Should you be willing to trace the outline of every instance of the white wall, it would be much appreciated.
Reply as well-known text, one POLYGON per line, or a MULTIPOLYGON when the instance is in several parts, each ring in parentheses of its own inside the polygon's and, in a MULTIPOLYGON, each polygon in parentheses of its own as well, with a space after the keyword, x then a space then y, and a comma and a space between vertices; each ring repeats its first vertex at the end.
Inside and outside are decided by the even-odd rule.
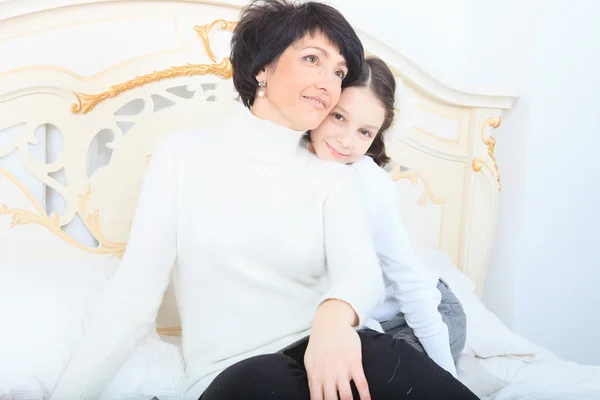
POLYGON ((339 9, 354 26, 386 43, 426 69, 430 73, 437 77, 442 77, 447 84, 458 84, 466 66, 465 17, 464 8, 465 0, 323 0, 339 9))
POLYGON ((600 3, 592 0, 582 0, 573 3, 577 8, 555 0, 545 2, 538 19, 533 65, 535 73, 531 87, 530 133, 527 139, 526 174, 526 190, 524 200, 524 215, 520 245, 524 250, 517 265, 515 286, 516 296, 519 306, 515 310, 514 328, 555 350, 559 354, 577 361, 600 364, 600 299, 596 285, 600 280, 600 210, 595 202, 600 196, 600 168, 594 160, 600 153, 600 111, 600 27, 597 16, 600 11, 600 3))
POLYGON ((594 15, 600 12, 600 3, 590 0, 569 3, 559 0, 522 2, 514 0, 496 2, 472 0, 467 7, 471 29, 468 33, 468 68, 465 77, 472 84, 509 85, 522 95, 519 104, 505 119, 506 125, 497 132, 498 142, 497 153, 504 184, 499 213, 500 221, 484 302, 517 331, 566 358, 585 363, 600 364, 600 321, 597 317, 600 304, 595 284, 600 281, 600 232, 600 209, 594 204, 600 193, 600 167, 594 164, 594 157, 600 155, 600 136, 598 131, 600 96, 600 28, 594 15), (481 19, 486 13, 494 17, 481 19))
POLYGON ((499 203, 498 224, 485 289, 482 297, 487 306, 499 316, 505 323, 514 328, 515 311, 522 305, 517 301, 516 275, 523 249, 521 245, 526 191, 526 160, 529 150, 527 144, 531 128, 530 123, 532 98, 530 94, 534 75, 532 50, 536 45, 535 27, 538 19, 539 0, 524 2, 509 0, 498 2, 469 0, 465 10, 469 23, 466 39, 469 51, 463 79, 473 85, 491 86, 511 89, 518 93, 520 98, 516 106, 505 115, 501 127, 492 133, 497 139, 496 154, 502 180, 502 192, 499 203))
POLYGON ((600 12, 600 2, 593 0, 566 1, 562 0, 388 0, 368 0, 368 7, 360 0, 329 1, 341 9, 354 25, 378 37, 422 65, 428 71, 449 84, 467 88, 485 87, 516 91, 521 97, 516 107, 505 116, 502 126, 493 133, 498 138, 496 153, 503 184, 494 251, 483 299, 489 307, 518 332, 569 360, 600 365, 600 298, 597 287, 600 283, 600 208, 595 203, 600 197, 600 166, 595 162, 600 153, 600 29, 597 16, 600 12))

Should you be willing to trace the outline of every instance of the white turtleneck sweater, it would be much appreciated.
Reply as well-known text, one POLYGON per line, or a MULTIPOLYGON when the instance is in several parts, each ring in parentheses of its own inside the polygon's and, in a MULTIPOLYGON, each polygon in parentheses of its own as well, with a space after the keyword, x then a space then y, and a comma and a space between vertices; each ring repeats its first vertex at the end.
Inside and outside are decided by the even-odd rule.
POLYGON ((373 317, 380 322, 390 320, 399 312, 403 313, 408 324, 414 331, 429 357, 456 378, 457 374, 450 347, 448 329, 437 309, 442 296, 436 286, 437 280, 433 281, 419 271, 409 237, 403 224, 399 207, 400 203, 399 195, 389 175, 368 156, 364 156, 352 165, 358 175, 359 184, 368 216, 370 231, 383 273, 386 286, 386 301, 374 311, 373 317))
POLYGON ((154 327, 154 322, 172 271, 175 266, 175 287, 182 324, 183 353, 186 364, 185 398, 197 400, 217 374, 236 362, 256 355, 277 352, 309 334, 315 310, 325 299, 341 299, 353 307, 362 323, 383 299, 384 286, 378 262, 367 227, 364 208, 360 202, 355 173, 350 167, 322 161, 299 145, 303 132, 293 131, 255 117, 246 110, 239 110, 238 114, 207 131, 178 133, 169 136, 156 150, 146 173, 124 259, 86 330, 83 340, 67 366, 52 396, 56 400, 86 399, 95 398, 131 353, 137 342, 154 327))

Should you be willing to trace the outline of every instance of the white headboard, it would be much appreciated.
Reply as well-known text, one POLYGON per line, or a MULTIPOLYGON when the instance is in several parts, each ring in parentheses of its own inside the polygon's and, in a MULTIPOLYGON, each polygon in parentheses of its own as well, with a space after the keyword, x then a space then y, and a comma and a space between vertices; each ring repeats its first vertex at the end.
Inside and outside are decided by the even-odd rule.
MULTIPOLYGON (((21 2, 10 9, 11 17, 0 21, 0 253, 2 259, 75 259, 120 257, 124 252, 141 180, 154 146, 168 133, 185 128, 200 128, 232 112, 244 112, 234 93, 228 56, 229 33, 238 17, 240 6, 206 1, 99 1, 49 0, 42 2, 21 2)), ((415 247, 436 247, 446 252, 481 291, 492 243, 501 181, 494 155, 493 129, 500 124, 502 112, 512 106, 513 96, 468 93, 445 86, 394 50, 366 34, 358 32, 368 53, 382 57, 416 94, 417 105, 410 127, 401 139, 388 145, 388 154, 395 160, 389 169, 401 194, 407 226, 415 247)), ((159 326, 165 333, 176 331, 178 321, 170 293, 159 316, 159 326)), ((0 6, 0 19, 9 10, 10 2, 0 6)))

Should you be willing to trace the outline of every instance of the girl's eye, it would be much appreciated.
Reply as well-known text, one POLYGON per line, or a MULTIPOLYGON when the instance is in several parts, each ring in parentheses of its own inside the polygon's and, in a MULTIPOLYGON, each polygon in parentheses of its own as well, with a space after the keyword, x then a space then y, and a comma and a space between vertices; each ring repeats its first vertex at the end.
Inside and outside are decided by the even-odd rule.
POLYGON ((336 119, 342 122, 344 121, 344 117, 341 114, 337 113, 333 113, 332 116, 336 119))
POLYGON ((346 73, 344 71, 340 70, 335 72, 336 76, 338 76, 339 79, 342 80, 346 77, 346 73))
POLYGON ((318 62, 318 57, 317 57, 313 55, 310 55, 303 58, 310 63, 315 64, 319 63, 318 62))
POLYGON ((365 136, 370 137, 372 136, 371 132, 367 130, 360 130, 360 133, 365 136))

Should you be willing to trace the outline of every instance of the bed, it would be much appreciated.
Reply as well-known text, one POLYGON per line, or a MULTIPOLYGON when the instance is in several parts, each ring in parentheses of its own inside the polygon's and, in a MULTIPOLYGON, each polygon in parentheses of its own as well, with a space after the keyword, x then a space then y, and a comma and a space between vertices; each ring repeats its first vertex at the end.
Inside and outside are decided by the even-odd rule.
MULTIPOLYGON (((61 0, 17 2, 0 0, 0 283, 0 312, 3 322, 0 338, 0 398, 40 398, 51 389, 82 334, 95 303, 123 255, 142 177, 157 144, 175 130, 205 128, 215 121, 243 109, 232 86, 227 44, 241 7, 238 1, 159 1, 61 0)), ((481 397, 498 400, 521 399, 600 399, 600 369, 564 361, 506 328, 480 301, 493 240, 502 181, 495 155, 495 129, 501 124, 503 114, 515 104, 515 96, 499 93, 470 93, 447 86, 374 37, 358 31, 368 53, 379 56, 391 66, 404 90, 403 108, 398 110, 398 139, 388 144, 388 154, 394 159, 386 168, 400 193, 407 228, 423 270, 434 279, 441 275, 459 296, 469 317, 467 345, 458 362, 459 378, 481 397)), ((157 322, 156 333, 141 344, 104 393, 102 398, 176 398, 183 371, 177 339, 181 331, 172 289, 168 289, 157 322)))

